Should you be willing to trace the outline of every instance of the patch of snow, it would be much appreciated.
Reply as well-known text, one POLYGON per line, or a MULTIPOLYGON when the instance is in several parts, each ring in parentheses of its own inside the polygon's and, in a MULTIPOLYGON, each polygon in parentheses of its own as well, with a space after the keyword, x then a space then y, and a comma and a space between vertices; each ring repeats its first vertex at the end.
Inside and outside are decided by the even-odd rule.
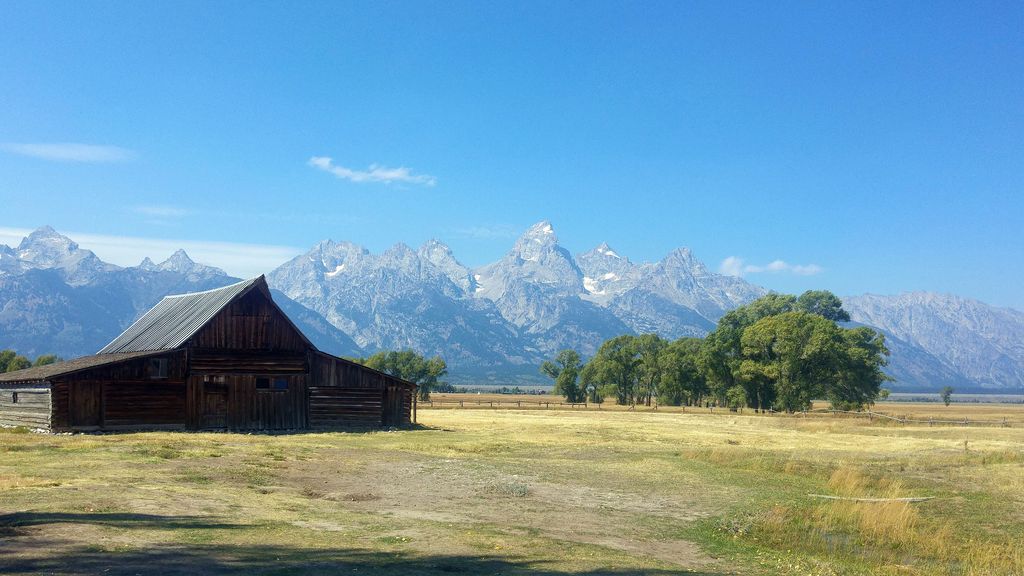
POLYGON ((620 279, 620 278, 617 274, 613 272, 610 272, 602 276, 603 281, 604 280, 609 280, 616 281, 620 279))
POLYGON ((599 290, 596 282, 593 278, 587 277, 583 277, 583 284, 586 291, 592 294, 599 295, 606 293, 602 290, 599 290))
POLYGON ((345 263, 341 263, 343 264, 340 264, 331 272, 326 273, 325 276, 329 277, 333 277, 336 276, 342 272, 345 267, 345 263))
POLYGON ((620 258, 620 257, 617 253, 610 249, 601 248, 597 250, 599 251, 598 252, 604 255, 609 256, 616 258, 620 258))
POLYGON ((484 290, 484 287, 481 282, 481 275, 479 274, 474 274, 473 276, 474 280, 477 284, 477 286, 473 292, 478 293, 484 290))

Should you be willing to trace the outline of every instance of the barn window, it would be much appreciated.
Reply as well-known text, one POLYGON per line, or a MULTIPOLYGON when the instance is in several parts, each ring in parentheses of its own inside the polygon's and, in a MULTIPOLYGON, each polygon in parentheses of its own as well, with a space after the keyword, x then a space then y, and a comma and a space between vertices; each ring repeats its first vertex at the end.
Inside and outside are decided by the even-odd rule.
POLYGON ((287 377, 257 377, 255 381, 256 390, 261 391, 287 391, 289 388, 287 377))
POLYGON ((19 402, 19 398, 18 393, 19 392, 16 391, 12 392, 12 403, 15 404, 19 402))
POLYGON ((164 379, 168 378, 168 362, 167 358, 150 358, 148 364, 148 375, 149 379, 164 379))

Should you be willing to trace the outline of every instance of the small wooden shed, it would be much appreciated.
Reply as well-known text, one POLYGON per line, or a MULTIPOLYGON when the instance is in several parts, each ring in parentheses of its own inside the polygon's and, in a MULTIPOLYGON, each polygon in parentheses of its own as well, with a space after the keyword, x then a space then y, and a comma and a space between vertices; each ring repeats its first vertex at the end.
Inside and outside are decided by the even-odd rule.
POLYGON ((386 427, 407 425, 415 421, 415 384, 317 350, 273 300, 264 277, 259 277, 215 290, 166 297, 97 354, 55 364, 0 374, 0 424, 26 426, 54 431, 165 429, 253 431, 320 429, 348 427, 386 427))

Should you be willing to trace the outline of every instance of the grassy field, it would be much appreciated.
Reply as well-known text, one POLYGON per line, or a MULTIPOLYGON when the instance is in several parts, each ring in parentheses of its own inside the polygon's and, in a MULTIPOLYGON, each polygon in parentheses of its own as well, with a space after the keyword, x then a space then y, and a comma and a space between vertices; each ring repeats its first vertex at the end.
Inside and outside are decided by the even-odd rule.
MULTIPOLYGON (((263 435, 150 433, 97 436, 47 436, 0 429, 0 573, 7 574, 298 574, 302 573, 477 574, 1023 574, 1024 562, 1024 427, 914 427, 836 417, 793 417, 663 411, 461 410, 420 410, 420 429, 390 432, 263 435), (934 497, 921 503, 836 501, 813 498, 809 494, 867 497, 934 497)), ((1003 407, 1009 418, 1024 422, 1024 406, 1003 407)))

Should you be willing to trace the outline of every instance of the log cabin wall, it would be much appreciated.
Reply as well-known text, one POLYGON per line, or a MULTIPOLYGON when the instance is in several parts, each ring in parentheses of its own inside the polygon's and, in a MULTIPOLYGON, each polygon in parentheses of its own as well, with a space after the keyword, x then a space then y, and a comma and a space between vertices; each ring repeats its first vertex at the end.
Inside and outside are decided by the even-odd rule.
POLYGON ((173 429, 184 427, 186 420, 186 397, 185 376, 187 367, 185 351, 179 350, 157 355, 123 361, 57 377, 51 381, 51 397, 52 401, 51 424, 53 430, 119 430, 164 428, 173 429))
POLYGON ((403 381, 367 368, 355 363, 318 352, 310 354, 309 410, 309 424, 311 428, 367 427, 407 425, 411 423, 411 401, 413 388, 403 381))
POLYGON ((49 430, 51 425, 51 390, 48 383, 39 383, 11 384, 0 384, 0 424, 10 426, 23 426, 31 428, 49 430))

